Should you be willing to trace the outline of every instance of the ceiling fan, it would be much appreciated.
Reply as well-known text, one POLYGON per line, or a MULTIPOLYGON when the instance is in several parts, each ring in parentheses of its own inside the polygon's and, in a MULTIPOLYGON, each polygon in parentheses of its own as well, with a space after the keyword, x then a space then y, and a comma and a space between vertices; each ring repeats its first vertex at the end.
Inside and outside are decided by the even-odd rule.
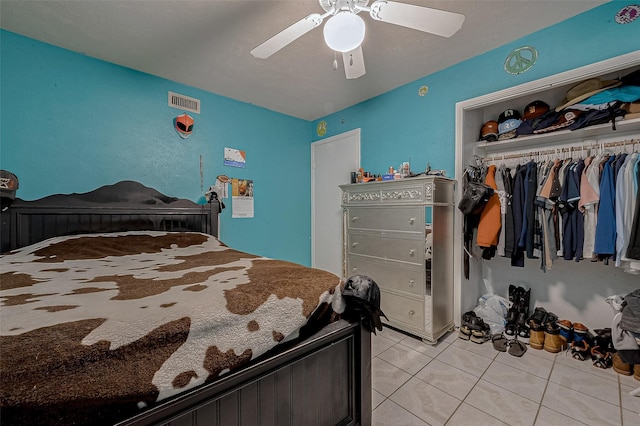
MULTIPOLYGON (((461 14, 409 4, 383 0, 376 0, 368 7, 369 0, 319 0, 320 5, 324 10, 325 14, 313 13, 288 27, 253 49, 251 53, 255 58, 266 59, 308 32, 321 25, 324 19, 330 16, 324 27, 324 37, 327 44, 333 51, 342 52, 346 79, 355 79, 365 74, 365 68, 361 45, 365 34, 365 28, 364 21, 357 15, 363 11, 369 12, 372 19, 446 37, 450 37, 461 28, 465 16, 461 14)), ((336 64, 334 60, 334 69, 336 64)))

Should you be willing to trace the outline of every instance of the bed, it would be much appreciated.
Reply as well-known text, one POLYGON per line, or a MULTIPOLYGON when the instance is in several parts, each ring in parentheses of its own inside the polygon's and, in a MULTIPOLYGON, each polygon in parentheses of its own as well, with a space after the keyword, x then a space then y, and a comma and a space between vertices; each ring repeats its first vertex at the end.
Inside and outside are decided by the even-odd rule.
POLYGON ((331 273, 237 251, 216 239, 219 206, 215 201, 204 206, 167 196, 136 182, 124 181, 83 194, 55 195, 31 202, 16 200, 3 213, 2 245, 12 251, 3 255, 0 276, 0 379, 0 414, 3 424, 31 424, 296 425, 371 424, 371 372, 370 332, 357 320, 346 321, 342 282, 331 273))

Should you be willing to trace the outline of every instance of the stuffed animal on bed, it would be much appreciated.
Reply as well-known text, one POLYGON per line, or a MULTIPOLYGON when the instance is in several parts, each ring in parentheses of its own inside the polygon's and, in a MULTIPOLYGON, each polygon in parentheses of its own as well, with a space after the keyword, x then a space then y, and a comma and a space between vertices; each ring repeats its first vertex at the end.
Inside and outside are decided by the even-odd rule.
POLYGON ((380 310, 380 291, 378 286, 373 279, 364 275, 354 275, 347 280, 342 295, 346 299, 347 305, 343 316, 362 320, 363 326, 368 330, 376 334, 375 330, 382 331, 383 327, 381 321, 381 317, 388 319, 384 313, 380 310))

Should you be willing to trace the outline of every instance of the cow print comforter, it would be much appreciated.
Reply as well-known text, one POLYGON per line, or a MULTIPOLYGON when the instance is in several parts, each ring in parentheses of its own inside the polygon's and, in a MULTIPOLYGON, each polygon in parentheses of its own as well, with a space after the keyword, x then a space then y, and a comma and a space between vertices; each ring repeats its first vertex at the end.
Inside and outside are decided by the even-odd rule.
POLYGON ((342 283, 334 274, 291 263, 252 255, 231 249, 210 235, 194 233, 136 232, 58 237, 6 254, 0 258, 0 380, 0 405, 3 424, 109 424, 133 414, 139 410, 240 368, 277 345, 296 336, 303 325, 309 327, 309 318, 326 323, 336 319, 343 310, 342 283))

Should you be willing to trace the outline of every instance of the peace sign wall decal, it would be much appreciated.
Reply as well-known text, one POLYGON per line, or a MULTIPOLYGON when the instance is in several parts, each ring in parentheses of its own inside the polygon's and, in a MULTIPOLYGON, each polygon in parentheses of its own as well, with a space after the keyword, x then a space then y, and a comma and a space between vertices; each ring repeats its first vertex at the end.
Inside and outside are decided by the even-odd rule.
POLYGON ((530 69, 534 65, 537 60, 538 54, 537 50, 531 46, 522 46, 524 47, 517 48, 510 52, 505 61, 504 68, 507 73, 515 75, 520 74, 530 69))

